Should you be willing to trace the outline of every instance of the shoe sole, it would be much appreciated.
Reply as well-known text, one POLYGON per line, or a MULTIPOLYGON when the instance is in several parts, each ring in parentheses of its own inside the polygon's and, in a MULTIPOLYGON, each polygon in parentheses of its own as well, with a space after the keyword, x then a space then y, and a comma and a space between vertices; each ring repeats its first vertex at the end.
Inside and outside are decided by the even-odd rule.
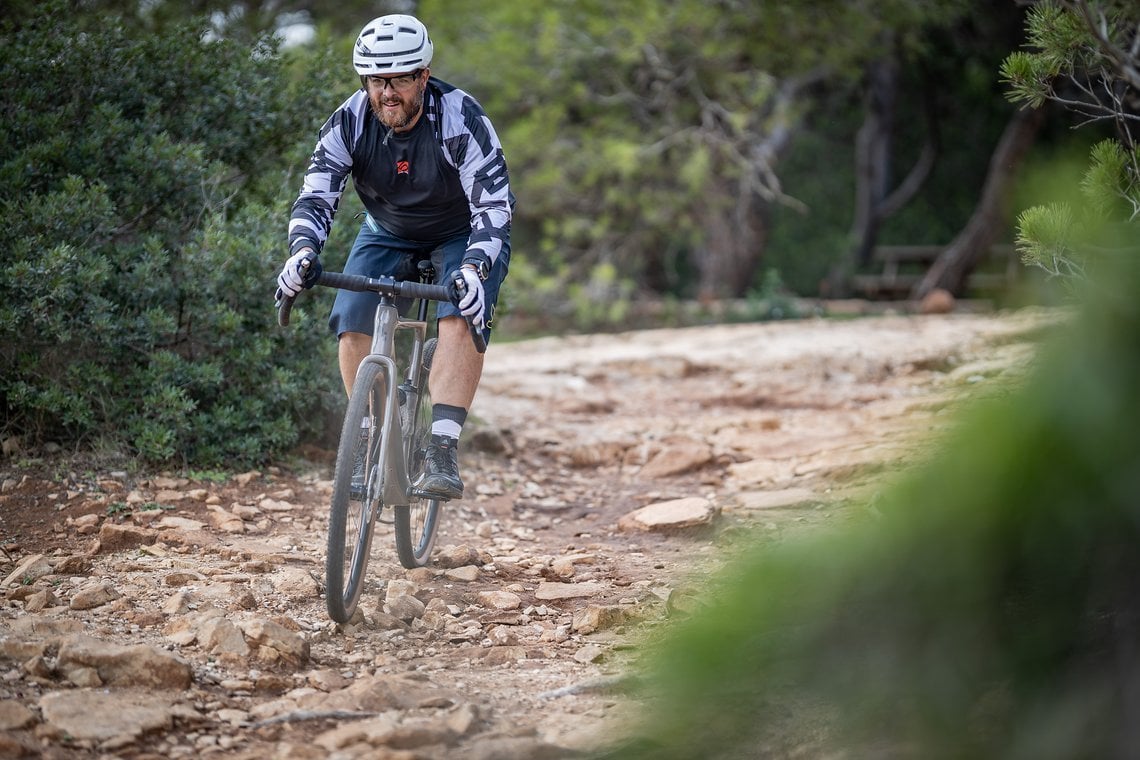
POLYGON ((461 499, 463 494, 463 489, 438 490, 425 486, 413 486, 410 490, 410 495, 420 498, 446 500, 461 499))

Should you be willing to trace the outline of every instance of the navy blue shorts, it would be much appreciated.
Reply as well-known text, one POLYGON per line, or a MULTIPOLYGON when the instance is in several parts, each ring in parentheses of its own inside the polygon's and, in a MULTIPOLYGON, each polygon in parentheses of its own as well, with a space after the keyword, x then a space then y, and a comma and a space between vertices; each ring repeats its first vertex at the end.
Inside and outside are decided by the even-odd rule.
MULTIPOLYGON (((344 272, 372 277, 388 276, 404 280, 418 280, 417 262, 431 259, 435 270, 437 283, 442 284, 449 273, 458 268, 466 251, 468 239, 466 234, 435 244, 407 240, 396 236, 366 217, 345 264, 344 272)), ((375 293, 338 290, 329 319, 329 327, 338 337, 346 331, 372 335, 378 297, 375 293)), ((483 336, 489 341, 495 307, 500 287, 508 272, 510 248, 509 235, 484 285, 488 317, 483 336)), ((461 315, 457 308, 449 302, 436 302, 436 319, 461 315)), ((411 302, 398 303, 402 314, 411 302)))

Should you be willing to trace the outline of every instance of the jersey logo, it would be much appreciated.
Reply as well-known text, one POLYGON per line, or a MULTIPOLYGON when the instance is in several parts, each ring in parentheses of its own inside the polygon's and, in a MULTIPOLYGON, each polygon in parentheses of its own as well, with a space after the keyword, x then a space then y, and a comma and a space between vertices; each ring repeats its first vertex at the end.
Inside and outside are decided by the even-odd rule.
POLYGON ((409 162, 405 160, 401 160, 396 162, 396 166, 397 174, 410 175, 410 166, 409 162))

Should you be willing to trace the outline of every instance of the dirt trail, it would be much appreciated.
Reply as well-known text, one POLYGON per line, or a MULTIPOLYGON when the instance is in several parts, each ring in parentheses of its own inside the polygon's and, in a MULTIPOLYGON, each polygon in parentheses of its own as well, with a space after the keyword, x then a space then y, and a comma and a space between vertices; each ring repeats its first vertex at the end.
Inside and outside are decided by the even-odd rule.
POLYGON ((1050 314, 1025 311, 995 315, 901 316, 722 326, 534 340, 493 346, 460 457, 469 497, 446 512, 433 567, 409 572, 397 566, 390 535, 380 527, 359 620, 342 629, 328 622, 321 597, 329 465, 293 472, 270 469, 217 480, 69 469, 66 463, 0 461, 0 715, 0 757, 437 758, 563 757, 610 742, 637 707, 614 688, 634 655, 639 626, 660 626, 692 609, 702 590, 690 574, 717 564, 717 547, 741 524, 759 524, 774 542, 843 518, 876 487, 876 476, 915 456, 949 421, 953 400, 1001 386, 1032 359, 1032 341, 1050 314))

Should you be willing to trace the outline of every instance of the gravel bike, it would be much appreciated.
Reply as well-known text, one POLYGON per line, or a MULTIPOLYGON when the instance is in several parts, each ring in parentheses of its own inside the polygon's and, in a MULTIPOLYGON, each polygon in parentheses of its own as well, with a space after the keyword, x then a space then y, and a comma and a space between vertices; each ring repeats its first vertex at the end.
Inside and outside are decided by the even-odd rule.
MULTIPOLYGON (((326 563, 326 596, 328 613, 335 622, 348 623, 359 602, 376 522, 393 523, 397 553, 402 566, 409 569, 426 565, 429 561, 439 522, 441 498, 414 489, 411 484, 423 469, 431 424, 431 403, 428 391, 428 381, 437 341, 429 336, 428 313, 431 302, 453 300, 451 287, 433 284, 434 270, 429 260, 419 263, 419 282, 323 271, 316 284, 355 291, 370 291, 379 295, 370 352, 361 362, 349 399, 340 436, 333 481, 326 563), (418 300, 414 318, 402 317, 396 299, 418 300), (390 519, 380 517, 386 506, 392 510, 390 519)), ((294 299, 284 298, 278 303, 278 323, 287 326, 294 299)), ((471 325, 471 336, 480 354, 487 349, 483 333, 471 325)), ((461 278, 454 285, 462 290, 461 278)))

